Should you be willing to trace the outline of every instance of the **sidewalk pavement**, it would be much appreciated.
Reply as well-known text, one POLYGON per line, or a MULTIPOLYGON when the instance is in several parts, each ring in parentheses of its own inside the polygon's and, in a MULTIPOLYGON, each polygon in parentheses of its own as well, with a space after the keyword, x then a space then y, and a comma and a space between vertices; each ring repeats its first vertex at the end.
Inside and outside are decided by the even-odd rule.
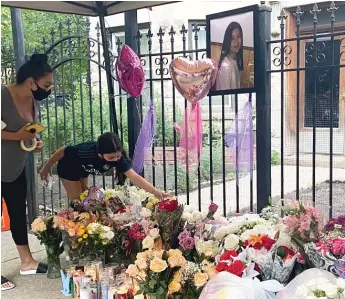
MULTIPOLYGON (((61 293, 61 279, 49 279, 44 275, 21 276, 19 273, 20 269, 20 263, 18 253, 9 231, 1 233, 1 274, 9 279, 16 284, 16 288, 6 291, 1 291, 1 299, 60 299, 66 298, 61 293)), ((44 260, 46 256, 44 247, 39 242, 34 235, 29 234, 29 244, 35 258, 40 261, 44 260)))

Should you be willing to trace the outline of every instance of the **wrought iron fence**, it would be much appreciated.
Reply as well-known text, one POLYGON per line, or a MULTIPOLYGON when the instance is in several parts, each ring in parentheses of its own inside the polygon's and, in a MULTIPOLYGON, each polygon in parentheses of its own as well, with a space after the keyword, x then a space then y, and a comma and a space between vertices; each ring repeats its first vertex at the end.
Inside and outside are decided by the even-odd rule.
MULTIPOLYGON (((116 33, 108 36, 112 65, 111 72, 116 92, 111 96, 115 103, 116 119, 120 137, 126 148, 134 146, 133 139, 128 138, 134 122, 142 120, 146 112, 148 99, 153 98, 157 116, 157 135, 152 151, 152 159, 147 159, 143 175, 159 188, 168 190, 179 196, 179 200, 205 211, 211 201, 218 204, 223 214, 245 210, 254 211, 268 202, 268 198, 257 198, 257 194, 270 194, 272 181, 272 195, 281 198, 311 199, 315 204, 323 206, 331 215, 340 211, 341 200, 336 200, 345 184, 336 181, 345 181, 344 169, 345 109, 343 98, 345 93, 344 74, 345 30, 340 24, 336 26, 335 15, 341 15, 345 9, 332 6, 325 10, 330 18, 329 26, 318 24, 319 9, 316 5, 312 10, 311 28, 303 24, 302 11, 298 8, 293 12, 288 10, 280 16, 281 30, 279 39, 270 40, 269 17, 262 16, 262 47, 254 50, 259 52, 261 75, 257 80, 260 98, 256 101, 253 93, 254 124, 258 130, 257 139, 255 133, 254 163, 258 170, 252 180, 247 176, 241 175, 240 184, 236 186, 236 174, 234 170, 236 155, 225 146, 223 138, 235 115, 248 100, 249 94, 208 97, 202 100, 202 112, 204 132, 204 149, 199 166, 195 172, 188 173, 184 164, 179 162, 178 132, 174 128, 174 124, 179 123, 187 103, 173 86, 168 69, 171 61, 178 56, 200 59, 206 56, 206 43, 200 36, 205 27, 194 23, 189 32, 186 26, 159 28, 156 33, 150 28, 137 32, 134 45, 137 49, 146 73, 146 86, 140 99, 128 99, 126 93, 121 90, 114 74, 114 68, 117 56, 124 42, 116 33), (318 192, 324 190, 324 184, 317 174, 324 174, 327 169, 328 200, 321 199, 318 192), (304 190, 305 184, 310 179, 311 190, 304 190), (327 159, 327 164, 321 165, 320 158, 327 159), (271 157, 273 166, 265 161, 271 157), (275 152, 271 155, 271 140, 275 152)), ((74 24, 68 18, 65 24, 61 24, 42 43, 42 48, 37 50, 48 54, 50 63, 55 67, 53 94, 40 105, 40 120, 46 128, 43 136, 46 145, 43 153, 37 157, 38 169, 59 146, 97 139, 98 135, 111 129, 111 110, 99 27, 98 25, 90 38, 90 24, 88 20, 74 24)), ((41 213, 51 213, 68 204, 67 198, 54 168, 52 172, 54 182, 52 190, 47 190, 38 179, 37 200, 41 213)), ((2 83, 12 82, 14 76, 12 58, 2 61, 2 83)), ((112 170, 105 175, 93 177, 93 184, 103 187, 114 187, 114 174, 112 170)))
POLYGON ((282 11, 278 19, 280 23, 280 38, 267 42, 268 51, 272 53, 272 66, 267 70, 281 89, 274 94, 280 99, 280 153, 281 161, 279 178, 275 177, 280 183, 280 198, 289 199, 293 198, 311 200, 313 204, 322 208, 327 218, 340 213, 344 213, 342 195, 345 190, 345 145, 344 141, 345 133, 345 84, 345 30, 343 16, 345 12, 344 4, 337 6, 332 2, 327 8, 325 3, 303 8, 297 7, 292 10, 282 11), (286 163, 295 167, 286 169, 286 163), (306 181, 311 183, 306 188, 306 181), (336 16, 341 20, 336 22, 336 16), (292 194, 291 184, 294 188, 292 194))
MULTIPOLYGON (((179 196, 180 200, 204 210, 211 201, 217 202, 224 214, 242 209, 255 210, 256 194, 254 194, 253 182, 246 177, 241 179, 241 188, 235 184, 234 157, 227 149, 222 138, 235 115, 248 98, 248 95, 241 95, 210 97, 203 100, 204 152, 196 172, 188 173, 185 165, 179 162, 178 132, 174 129, 174 124, 182 121, 182 114, 187 104, 184 98, 178 94, 173 86, 168 69, 171 60, 180 55, 194 59, 200 59, 206 56, 206 44, 200 45, 198 37, 200 26, 196 23, 192 25, 193 39, 193 49, 188 48, 188 31, 184 25, 177 30, 172 26, 166 30, 160 27, 156 34, 150 29, 144 32, 137 31, 136 40, 139 55, 146 73, 146 87, 141 97, 137 101, 137 110, 131 113, 139 113, 141 121, 146 112, 146 103, 149 98, 153 98, 157 115, 157 124, 158 130, 155 143, 152 149, 153 160, 146 160, 144 176, 159 188, 167 190, 179 196)), ((56 32, 53 28, 50 36, 43 39, 41 48, 36 51, 48 53, 50 63, 54 68, 54 89, 51 96, 40 104, 40 120, 46 129, 42 136, 45 141, 45 151, 37 159, 38 169, 61 146, 96 139, 102 132, 110 130, 110 111, 99 25, 95 29, 95 38, 90 38, 90 24, 88 20, 74 25, 68 18, 65 24, 60 23, 56 32)), ((40 213, 52 213, 62 207, 66 207, 68 203, 66 195, 56 174, 56 168, 52 168, 52 175, 54 183, 52 189, 48 191, 38 179, 37 197, 40 213)), ((127 113, 127 96, 120 88, 118 83, 114 80, 116 112, 119 134, 125 146, 128 147, 128 122, 132 122, 131 115, 127 113)), ((93 184, 102 187, 114 187, 114 174, 111 170, 107 175, 93 177, 93 184)), ((116 57, 123 44, 115 34, 116 49, 111 51, 112 69, 113 73, 116 57)), ((3 68, 2 83, 11 82, 14 77, 3 68)), ((109 45, 115 37, 108 35, 109 45)))

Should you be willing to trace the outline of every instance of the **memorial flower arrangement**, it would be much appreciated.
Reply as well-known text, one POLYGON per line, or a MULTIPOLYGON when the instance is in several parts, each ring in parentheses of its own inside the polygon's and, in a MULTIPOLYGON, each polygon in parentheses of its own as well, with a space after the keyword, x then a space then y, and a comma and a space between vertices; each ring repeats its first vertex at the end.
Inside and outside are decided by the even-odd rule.
POLYGON ((31 229, 38 239, 40 243, 45 245, 47 256, 48 267, 47 274, 48 278, 56 278, 60 277, 60 255, 63 253, 64 249, 62 245, 62 234, 60 230, 57 225, 56 217, 50 216, 45 217, 39 217, 35 219, 31 225, 31 229))
POLYGON ((165 298, 168 292, 173 293, 181 289, 181 284, 178 280, 174 278, 177 272, 186 265, 186 261, 182 254, 182 252, 176 249, 167 250, 149 250, 138 253, 135 263, 128 266, 126 273, 133 279, 134 283, 138 284, 140 290, 138 294, 162 296, 161 298, 165 298))

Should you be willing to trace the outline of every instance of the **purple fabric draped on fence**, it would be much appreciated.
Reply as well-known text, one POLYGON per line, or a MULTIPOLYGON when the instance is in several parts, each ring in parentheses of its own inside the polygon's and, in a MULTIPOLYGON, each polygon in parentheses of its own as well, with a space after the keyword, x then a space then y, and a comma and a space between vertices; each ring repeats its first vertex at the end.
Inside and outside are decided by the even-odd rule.
POLYGON ((250 174, 251 181, 253 177, 253 148, 254 150, 253 142, 253 130, 252 107, 252 103, 250 98, 249 100, 245 105, 242 110, 237 113, 230 129, 224 138, 226 144, 229 149, 235 153, 236 157, 236 180, 237 186, 239 183, 239 172, 250 174))
POLYGON ((133 164, 132 168, 139 174, 143 171, 144 166, 145 158, 148 152, 152 147, 155 135, 156 135, 156 116, 153 104, 152 98, 149 103, 149 106, 147 114, 142 124, 142 127, 139 134, 136 145, 133 160, 133 164))

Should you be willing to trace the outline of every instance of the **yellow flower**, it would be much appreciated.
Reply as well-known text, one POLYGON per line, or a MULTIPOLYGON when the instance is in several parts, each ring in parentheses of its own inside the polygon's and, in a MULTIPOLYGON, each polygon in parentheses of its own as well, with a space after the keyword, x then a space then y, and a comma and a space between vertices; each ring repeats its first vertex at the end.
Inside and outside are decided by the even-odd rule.
POLYGON ((32 227, 32 231, 37 233, 38 232, 42 232, 46 230, 47 228, 47 227, 45 223, 42 218, 36 218, 33 222, 31 226, 32 227))
POLYGON ((83 234, 83 238, 85 239, 88 238, 88 234, 83 234))
POLYGON ((182 252, 178 249, 171 249, 167 252, 168 256, 168 257, 175 256, 182 256, 182 252))
POLYGON ((146 204, 146 208, 150 210, 152 210, 154 206, 151 202, 149 202, 146 204))
POLYGON ((130 264, 126 271, 126 272, 129 276, 134 278, 139 275, 139 270, 136 265, 130 264))
POLYGON ((168 258, 168 263, 171 268, 179 267, 183 267, 184 266, 186 261, 185 262, 185 258, 181 255, 182 256, 178 255, 173 255, 168 258))
POLYGON ((155 205, 159 202, 159 199, 155 198, 154 197, 151 201, 152 204, 155 205))
POLYGON ((85 191, 80 194, 80 200, 82 201, 86 199, 84 198, 86 198, 88 194, 88 190, 85 191))
POLYGON ((178 282, 174 280, 172 281, 171 282, 168 287, 170 295, 171 294, 178 292, 181 288, 181 286, 180 282, 178 282))
POLYGON ((78 235, 77 233, 78 236, 83 236, 85 234, 85 230, 80 228, 78 231, 78 235))
POLYGON ((205 272, 207 273, 209 279, 212 279, 217 273, 218 275, 218 273, 215 268, 215 266, 211 266, 207 267, 207 268, 205 272))
POLYGON ((183 275, 181 271, 179 271, 181 270, 177 271, 174 273, 173 280, 177 282, 181 282, 182 280, 183 275))
POLYGON ((78 242, 82 242, 83 238, 79 238, 78 241, 78 242))
POLYGON ((150 263, 150 270, 156 273, 158 273, 162 272, 167 269, 168 265, 167 265, 166 261, 163 260, 159 258, 155 257, 150 263))
POLYGON ((202 287, 207 283, 208 279, 208 275, 206 273, 198 272, 194 275, 194 283, 196 287, 202 287))

